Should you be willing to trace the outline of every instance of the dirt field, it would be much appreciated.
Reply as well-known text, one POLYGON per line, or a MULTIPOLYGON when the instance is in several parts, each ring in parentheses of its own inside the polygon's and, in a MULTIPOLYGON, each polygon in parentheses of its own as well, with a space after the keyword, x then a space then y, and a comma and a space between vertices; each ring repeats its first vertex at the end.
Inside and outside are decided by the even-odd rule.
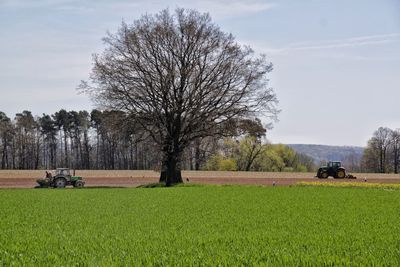
MULTIPOLYGON (((184 183, 221 184, 248 184, 271 185, 275 183, 277 185, 288 185, 303 181, 336 181, 341 182, 346 180, 351 181, 375 183, 400 183, 400 174, 355 174, 358 179, 335 179, 331 178, 324 180, 314 178, 315 174, 313 173, 255 172, 224 172, 202 171, 183 171, 184 183)), ((135 187, 144 184, 157 182, 159 177, 159 173, 152 171, 126 171, 80 170, 75 173, 85 178, 87 187, 105 186, 114 187, 135 187)), ((0 170, 0 188, 33 188, 36 184, 36 179, 44 177, 44 170, 0 170)))

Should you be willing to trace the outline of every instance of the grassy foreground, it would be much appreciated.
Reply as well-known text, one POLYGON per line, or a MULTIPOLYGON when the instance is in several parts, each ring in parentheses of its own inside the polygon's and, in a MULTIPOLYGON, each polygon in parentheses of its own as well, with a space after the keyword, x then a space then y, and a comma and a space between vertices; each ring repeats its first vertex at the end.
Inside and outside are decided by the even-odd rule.
POLYGON ((352 182, 322 182, 318 181, 316 182, 300 182, 296 184, 299 186, 306 186, 327 187, 340 187, 361 188, 374 188, 378 189, 395 190, 400 190, 400 184, 379 183, 372 183, 352 182))
POLYGON ((266 187, 206 186, 202 187, 188 187, 141 189, 25 190, 0 190, 0 265, 69 265, 91 265, 95 266, 128 265, 134 266, 141 265, 217 265, 230 266, 241 265, 300 266, 309 265, 316 266, 337 265, 400 266, 400 191, 368 189, 311 187, 266 187))

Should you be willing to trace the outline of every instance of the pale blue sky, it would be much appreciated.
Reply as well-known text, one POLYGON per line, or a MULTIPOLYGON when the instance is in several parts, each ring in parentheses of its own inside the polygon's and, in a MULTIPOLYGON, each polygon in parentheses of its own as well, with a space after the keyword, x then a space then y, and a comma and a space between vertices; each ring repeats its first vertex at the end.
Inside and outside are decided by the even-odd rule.
POLYGON ((168 1, 120 0, 114 1, 64 0, 0 0, 0 111, 4 111, 11 117, 25 109, 31 110, 33 114, 52 113, 62 108, 69 110, 90 109, 94 107, 86 95, 77 95, 76 87, 82 79, 87 79, 90 71, 92 53, 101 52, 104 47, 101 40, 107 30, 115 32, 123 18, 128 24, 145 12, 154 13, 167 7, 174 9, 178 7, 194 8, 211 14, 212 18, 224 31, 231 32, 239 42, 249 45, 258 53, 265 53, 274 65, 274 70, 270 77, 271 83, 280 101, 279 107, 282 111, 278 121, 268 135, 269 140, 275 143, 308 143, 364 146, 367 140, 379 126, 400 127, 400 0, 292 0, 249 0, 168 1))

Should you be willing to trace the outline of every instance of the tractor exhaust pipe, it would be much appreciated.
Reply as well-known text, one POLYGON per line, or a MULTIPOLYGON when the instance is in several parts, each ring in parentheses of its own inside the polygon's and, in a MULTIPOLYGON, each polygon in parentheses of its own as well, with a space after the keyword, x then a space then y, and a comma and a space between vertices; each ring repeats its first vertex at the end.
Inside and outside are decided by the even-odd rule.
POLYGON ((73 176, 75 176, 75 168, 73 171, 73 176))

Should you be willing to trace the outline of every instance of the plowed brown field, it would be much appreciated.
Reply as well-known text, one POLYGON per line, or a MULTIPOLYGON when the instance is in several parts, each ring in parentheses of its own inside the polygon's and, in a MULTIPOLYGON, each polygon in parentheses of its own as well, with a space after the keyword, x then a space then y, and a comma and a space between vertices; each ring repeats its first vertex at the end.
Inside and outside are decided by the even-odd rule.
MULTIPOLYGON (((271 185, 275 183, 277 185, 288 185, 303 181, 309 182, 312 181, 335 181, 340 182, 347 181, 377 183, 400 183, 400 174, 374 174, 370 173, 366 174, 355 174, 358 179, 337 179, 329 178, 325 180, 314 178, 315 174, 311 173, 260 172, 233 172, 197 171, 183 171, 184 183, 219 184, 246 184, 271 185)), ((92 187, 102 186, 111 187, 134 187, 145 184, 158 182, 159 173, 152 171, 132 171, 122 170, 116 171, 94 170, 78 170, 75 174, 83 177, 86 182, 85 186, 92 187)), ((36 179, 44 177, 44 170, 0 170, 0 188, 33 188, 36 184, 36 179)))

